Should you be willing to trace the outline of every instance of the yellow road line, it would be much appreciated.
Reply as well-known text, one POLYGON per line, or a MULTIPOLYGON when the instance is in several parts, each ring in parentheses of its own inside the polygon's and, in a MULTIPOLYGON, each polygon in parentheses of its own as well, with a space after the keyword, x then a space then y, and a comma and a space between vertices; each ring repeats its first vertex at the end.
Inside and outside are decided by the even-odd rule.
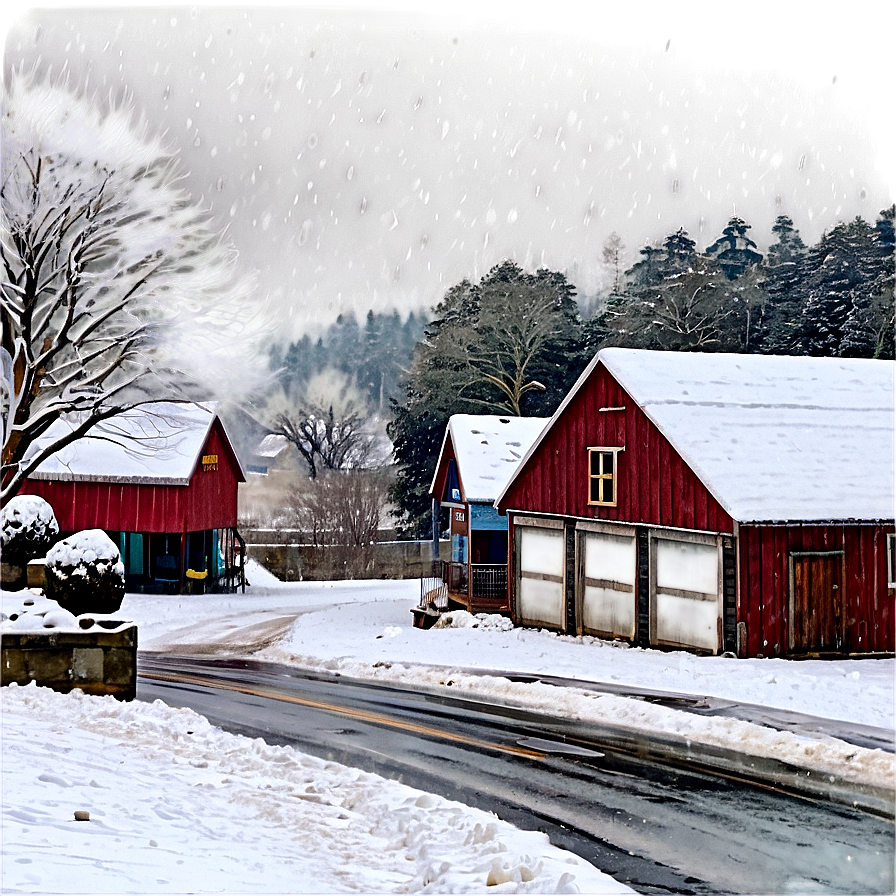
POLYGON ((544 759, 547 753, 510 745, 501 745, 410 722, 403 721, 358 709, 343 707, 323 702, 275 692, 252 686, 217 680, 212 681, 199 677, 153 672, 141 672, 140 677, 149 679, 217 688, 304 706, 406 731, 466 745, 532 759, 544 759))

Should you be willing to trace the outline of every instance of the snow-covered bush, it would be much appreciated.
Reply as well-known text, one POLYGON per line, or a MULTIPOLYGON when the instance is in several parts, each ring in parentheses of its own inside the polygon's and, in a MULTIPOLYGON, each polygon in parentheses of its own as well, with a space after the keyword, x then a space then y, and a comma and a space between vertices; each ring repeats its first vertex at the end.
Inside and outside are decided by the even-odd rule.
POLYGON ((59 528, 52 506, 41 497, 30 495, 19 495, 10 499, 0 512, 0 550, 5 563, 24 566, 31 560, 43 556, 55 541, 59 533, 59 528))
POLYGON ((118 548, 102 530, 94 529, 79 532, 55 545, 46 555, 46 596, 58 602, 60 606, 77 616, 87 613, 108 614, 116 612, 120 607, 123 600, 125 587, 123 566, 118 548))
POLYGON ((475 615, 463 610, 453 610, 441 615, 433 627, 438 628, 477 628, 492 631, 509 631, 513 629, 513 622, 508 618, 499 614, 476 613, 475 615))

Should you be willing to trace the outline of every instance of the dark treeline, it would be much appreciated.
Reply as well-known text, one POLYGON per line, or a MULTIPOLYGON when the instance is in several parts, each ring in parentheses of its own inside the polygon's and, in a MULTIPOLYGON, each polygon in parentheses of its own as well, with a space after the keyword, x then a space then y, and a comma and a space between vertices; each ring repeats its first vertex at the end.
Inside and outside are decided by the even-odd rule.
POLYGON ((779 216, 772 227, 774 238, 764 257, 749 235, 750 224, 733 216, 718 239, 701 252, 683 229, 669 235, 660 245, 642 247, 636 262, 623 271, 621 241, 614 233, 604 249, 603 262, 613 273, 612 289, 597 302, 597 312, 584 320, 574 286, 563 273, 543 269, 530 274, 511 261, 503 261, 478 282, 464 280, 450 289, 429 317, 368 314, 362 327, 351 314, 342 316, 316 342, 307 337, 271 354, 287 394, 299 397, 313 375, 334 367, 355 383, 372 412, 386 416, 398 475, 390 491, 402 537, 426 537, 431 526, 428 490, 447 419, 455 413, 475 413, 550 416, 597 349, 611 345, 661 350, 785 354, 843 357, 894 358, 894 211, 893 207, 882 211, 873 225, 859 217, 825 232, 816 245, 806 246, 789 216, 779 216))
POLYGON ((391 491, 402 536, 425 537, 431 526, 428 491, 447 419, 458 412, 550 416, 597 349, 612 345, 675 351, 711 351, 893 358, 894 256, 894 208, 889 208, 872 226, 860 218, 829 230, 815 246, 806 247, 789 217, 778 216, 773 228, 775 239, 764 258, 749 235, 750 225, 734 216, 716 241, 701 252, 683 229, 671 234, 658 246, 644 247, 636 264, 622 271, 620 239, 612 235, 602 257, 613 273, 613 288, 588 320, 583 320, 574 299, 575 289, 561 273, 542 270, 530 275, 506 260, 476 284, 466 280, 449 290, 426 329, 426 339, 417 347, 402 399, 393 403, 389 428, 398 474, 391 491))

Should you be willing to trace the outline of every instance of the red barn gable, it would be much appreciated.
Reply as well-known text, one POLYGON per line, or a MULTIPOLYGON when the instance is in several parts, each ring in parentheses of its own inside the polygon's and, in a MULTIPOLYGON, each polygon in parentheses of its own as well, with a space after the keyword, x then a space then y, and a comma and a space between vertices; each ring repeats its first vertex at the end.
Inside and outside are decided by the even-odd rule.
MULTIPOLYGON (((195 580, 219 579, 231 564, 238 536, 236 532, 238 485, 246 478, 214 405, 161 402, 141 406, 96 425, 88 434, 45 460, 26 482, 21 492, 40 495, 53 506, 62 533, 100 527, 119 539, 126 566, 137 588, 155 581, 158 558, 168 557, 166 573, 181 581, 192 573, 195 580)), ((56 440, 69 424, 58 420, 42 442, 56 440)))
POLYGON ((511 580, 514 614, 518 621, 627 639, 635 643, 682 646, 713 652, 732 650, 744 656, 893 651, 893 362, 862 360, 652 352, 611 348, 596 355, 495 503, 511 516, 511 580))

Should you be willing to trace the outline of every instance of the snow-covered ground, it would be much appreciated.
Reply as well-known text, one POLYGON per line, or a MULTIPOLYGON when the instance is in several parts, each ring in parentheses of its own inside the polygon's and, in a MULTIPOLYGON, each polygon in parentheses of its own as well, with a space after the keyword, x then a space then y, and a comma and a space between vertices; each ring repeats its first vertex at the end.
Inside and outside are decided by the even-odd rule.
MULTIPOLYGON (((621 892, 624 888, 540 836, 519 831, 482 812, 294 751, 223 733, 189 710, 55 693, 29 686, 2 691, 3 892, 452 892, 485 890, 492 892, 621 892), (90 822, 75 822, 73 812, 90 810, 90 822)), ((510 682, 500 672, 524 672, 707 696, 779 708, 893 731, 894 719, 894 660, 830 661, 737 660, 622 647, 594 639, 512 628, 506 620, 452 614, 454 625, 425 631, 413 628, 410 610, 419 597, 419 582, 281 583, 252 563, 247 594, 203 596, 128 595, 118 615, 138 622, 141 650, 253 656, 347 675, 457 689, 566 716, 733 747, 879 787, 894 787, 894 754, 850 746, 830 737, 805 737, 734 719, 708 718, 582 688, 510 682)), ((3 594, 6 615, 22 598, 3 594)))

